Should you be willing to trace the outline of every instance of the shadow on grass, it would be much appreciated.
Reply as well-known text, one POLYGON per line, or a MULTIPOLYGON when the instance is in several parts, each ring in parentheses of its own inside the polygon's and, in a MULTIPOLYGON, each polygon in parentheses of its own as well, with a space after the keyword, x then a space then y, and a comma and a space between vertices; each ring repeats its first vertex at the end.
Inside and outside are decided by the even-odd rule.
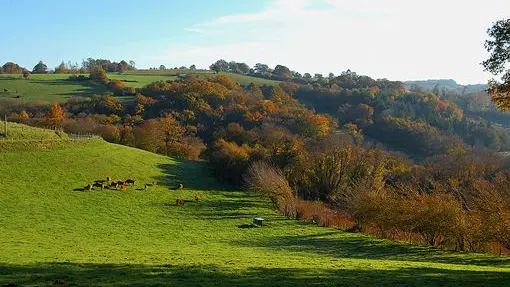
POLYGON ((162 169, 165 175, 155 179, 170 189, 173 189, 181 183, 184 187, 184 189, 203 190, 233 190, 233 188, 227 185, 221 183, 215 178, 211 169, 207 163, 183 160, 175 160, 176 164, 161 164, 157 166, 162 169))
POLYGON ((175 266, 171 265, 124 265, 102 264, 49 263, 51 264, 17 265, 0 264, 0 286, 11 283, 21 286, 53 286, 55 282, 65 283, 69 286, 384 286, 507 286, 510 277, 510 273, 479 271, 447 270, 435 268, 411 268, 396 270, 354 270, 335 268, 327 269, 299 268, 273 268, 259 267, 244 269, 231 269, 214 265, 175 266))
POLYGON ((344 233, 341 238, 338 235, 340 231, 333 231, 329 233, 305 236, 283 236, 271 237, 264 241, 256 240, 258 241, 234 241, 233 244, 238 245, 254 247, 254 246, 280 250, 282 249, 294 252, 299 252, 321 254, 341 258, 374 259, 403 261, 426 262, 442 263, 466 265, 488 266, 510 268, 510 257, 505 256, 497 257, 492 255, 465 253, 441 250, 437 248, 414 245, 377 239, 372 237, 359 234, 344 233))

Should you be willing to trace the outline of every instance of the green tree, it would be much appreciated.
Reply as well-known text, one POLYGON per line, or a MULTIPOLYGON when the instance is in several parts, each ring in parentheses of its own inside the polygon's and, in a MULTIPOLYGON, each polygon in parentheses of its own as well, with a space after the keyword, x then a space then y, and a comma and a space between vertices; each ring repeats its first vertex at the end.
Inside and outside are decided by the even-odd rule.
POLYGON ((284 81, 289 80, 292 78, 292 73, 288 67, 281 65, 277 65, 274 70, 273 73, 273 75, 275 79, 284 81))
POLYGON ((122 60, 119 64, 119 72, 123 72, 127 70, 129 70, 129 65, 126 61, 122 60))
POLYGON ((37 65, 35 65, 32 71, 32 73, 37 74, 44 74, 48 72, 48 69, 46 64, 45 64, 41 61, 39 61, 37 65))
POLYGON ((237 63, 237 69, 239 73, 244 74, 248 74, 249 70, 250 72, 250 67, 245 63, 237 63))
POLYGON ((482 63, 486 71, 488 71, 495 75, 501 75, 502 82, 493 79, 489 81, 489 88, 488 90, 492 97, 492 99, 498 106, 501 110, 510 110, 510 68, 506 65, 510 64, 510 19, 496 21, 492 27, 487 30, 490 39, 485 41, 485 48, 490 53, 490 57, 482 63))
POLYGON ((210 69, 218 73, 220 72, 224 72, 228 71, 229 67, 229 63, 226 61, 222 59, 219 60, 215 62, 216 63, 211 64, 210 69))
POLYGON ((256 74, 258 76, 267 76, 271 71, 268 65, 260 63, 256 63, 254 67, 254 74, 256 74))
POLYGON ((93 68, 92 68, 90 72, 89 78, 94 81, 100 83, 104 84, 108 82, 108 78, 105 70, 102 68, 98 66, 93 68))

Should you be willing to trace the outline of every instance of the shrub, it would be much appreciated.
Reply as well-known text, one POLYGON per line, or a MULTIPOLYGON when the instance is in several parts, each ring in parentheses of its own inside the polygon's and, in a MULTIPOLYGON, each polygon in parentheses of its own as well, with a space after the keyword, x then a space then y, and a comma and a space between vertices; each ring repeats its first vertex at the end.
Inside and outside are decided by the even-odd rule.
POLYGON ((278 169, 264 162, 254 162, 248 169, 244 177, 245 186, 250 190, 270 199, 275 207, 279 207, 286 201, 294 197, 295 194, 282 172, 278 169))

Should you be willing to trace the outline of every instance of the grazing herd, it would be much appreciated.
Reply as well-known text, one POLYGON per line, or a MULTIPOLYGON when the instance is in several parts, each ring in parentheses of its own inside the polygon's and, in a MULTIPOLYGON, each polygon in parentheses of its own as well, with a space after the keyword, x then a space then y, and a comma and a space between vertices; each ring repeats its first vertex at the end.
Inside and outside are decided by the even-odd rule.
MULTIPOLYGON (((92 191, 96 187, 102 190, 106 188, 107 189, 113 189, 117 190, 119 189, 125 192, 128 186, 135 186, 135 179, 127 179, 124 181, 114 181, 111 176, 107 176, 105 180, 97 180, 92 184, 88 184, 82 189, 85 191, 92 191)), ((137 189, 147 191, 149 187, 154 186, 160 184, 156 180, 151 183, 145 183, 143 189, 137 189)), ((176 198, 176 206, 183 206, 186 200, 182 198, 176 198)), ((185 187, 181 182, 172 190, 181 190, 185 187)), ((200 201, 201 197, 200 193, 196 193, 194 197, 196 202, 200 201)))

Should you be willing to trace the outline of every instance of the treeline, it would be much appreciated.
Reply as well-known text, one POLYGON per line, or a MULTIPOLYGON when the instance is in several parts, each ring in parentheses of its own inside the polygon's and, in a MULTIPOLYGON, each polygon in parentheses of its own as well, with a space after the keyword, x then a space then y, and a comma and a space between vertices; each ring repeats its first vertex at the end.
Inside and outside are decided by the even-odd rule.
POLYGON ((304 84, 313 82, 317 82, 321 83, 325 82, 329 79, 334 77, 334 73, 330 73, 326 79, 322 74, 317 73, 312 76, 310 73, 304 73, 303 75, 298 72, 290 70, 289 68, 283 65, 277 65, 273 68, 271 68, 266 64, 258 63, 251 67, 245 63, 241 62, 241 63, 234 61, 227 62, 226 60, 221 59, 210 65, 210 70, 217 72, 229 72, 252 76, 261 78, 270 79, 281 81, 292 81, 299 84, 304 84))
POLYGON ((129 63, 124 60, 117 62, 105 59, 100 59, 88 58, 79 65, 78 63, 73 63, 69 61, 66 63, 63 61, 53 69, 49 69, 47 65, 41 61, 40 61, 30 70, 13 62, 6 62, 4 65, 0 66, 0 74, 21 74, 24 72, 28 72, 36 74, 46 74, 50 73, 59 74, 86 74, 91 72, 97 68, 101 68, 107 72, 122 72, 136 69, 134 61, 129 61, 129 63))

